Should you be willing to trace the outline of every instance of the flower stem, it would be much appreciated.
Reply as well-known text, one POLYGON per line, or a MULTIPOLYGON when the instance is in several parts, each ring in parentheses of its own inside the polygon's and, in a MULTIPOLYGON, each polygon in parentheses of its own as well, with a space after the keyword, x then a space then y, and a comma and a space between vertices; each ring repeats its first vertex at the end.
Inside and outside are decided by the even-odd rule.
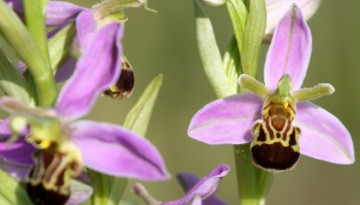
POLYGON ((260 203, 258 197, 257 176, 257 168, 253 166, 251 159, 250 147, 248 143, 244 145, 234 145, 234 152, 237 178, 238 190, 239 197, 241 205, 259 205, 260 203))
POLYGON ((41 51, 28 31, 21 21, 16 15, 4 1, 0 1, 0 33, 4 38, 12 47, 20 58, 26 63, 31 73, 34 80, 39 101, 40 106, 49 107, 55 102, 57 94, 57 90, 53 76, 50 67, 50 63, 45 60, 41 51))

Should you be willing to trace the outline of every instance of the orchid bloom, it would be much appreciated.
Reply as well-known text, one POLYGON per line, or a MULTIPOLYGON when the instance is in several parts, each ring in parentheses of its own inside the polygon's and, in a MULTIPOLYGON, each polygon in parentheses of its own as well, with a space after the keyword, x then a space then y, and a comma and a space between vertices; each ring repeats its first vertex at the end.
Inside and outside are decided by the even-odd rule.
POLYGON ((295 4, 300 8, 305 19, 306 20, 310 19, 315 13, 319 7, 321 2, 321 0, 266 0, 267 21, 265 33, 266 36, 270 35, 274 32, 275 28, 278 24, 282 17, 287 11, 290 6, 294 4, 295 4))
MULTIPOLYGON (((57 32, 67 23, 75 21, 76 29, 75 46, 72 47, 80 49, 75 53, 84 53, 87 48, 87 45, 93 40, 93 36, 98 32, 106 25, 110 23, 115 23, 119 24, 118 29, 124 29, 124 24, 122 19, 114 18, 108 19, 99 7, 100 4, 96 5, 91 8, 82 7, 68 2, 60 1, 49 1, 46 8, 46 26, 54 26, 58 27, 49 33, 49 37, 53 36, 57 32)), ((118 69, 122 71, 122 75, 120 75, 116 82, 107 89, 104 94, 116 99, 120 99, 128 97, 131 95, 134 85, 134 78, 133 69, 128 60, 124 56, 120 56, 122 62, 118 69)), ((62 82, 69 79, 74 72, 76 60, 70 56, 57 71, 55 76, 56 82, 62 82)), ((7 0, 8 3, 20 16, 23 15, 23 9, 22 0, 7 0)), ((133 7, 139 6, 144 3, 140 1, 135 1, 126 6, 133 7)), ((25 66, 21 61, 19 65, 20 70, 24 71, 25 66)), ((118 39, 114 42, 121 41, 121 39, 118 39)), ((116 61, 120 59, 112 59, 116 61)))
POLYGON ((149 204, 154 205, 158 204, 159 205, 183 205, 187 204, 192 205, 224 205, 225 203, 219 200, 213 196, 216 190, 220 183, 221 179, 227 175, 230 170, 229 165, 223 164, 217 167, 209 173, 209 174, 199 181, 197 178, 190 174, 181 174, 179 178, 188 191, 185 196, 177 200, 168 202, 160 202, 155 199, 149 195, 145 188, 140 184, 134 184, 133 191, 140 196, 149 204))
POLYGON ((239 79, 240 86, 249 89, 257 95, 248 93, 235 95, 214 101, 199 110, 191 120, 188 130, 189 136, 197 140, 210 144, 243 144, 251 142, 251 150, 254 164, 267 170, 275 170, 279 171, 291 168, 295 165, 300 153, 317 159, 339 164, 350 164, 354 162, 354 155, 353 144, 350 134, 343 124, 333 115, 320 107, 308 101, 334 92, 334 88, 328 84, 320 84, 312 88, 300 88, 306 75, 307 68, 310 60, 312 41, 311 33, 298 7, 294 5, 282 19, 276 29, 266 59, 264 71, 264 85, 248 75, 242 74, 239 79))
MULTIPOLYGON (((190 190, 198 184, 200 180, 199 179, 197 176, 191 173, 187 172, 181 172, 177 174, 177 178, 180 183, 182 186, 185 192, 189 192, 190 194, 190 190)), ((222 201, 213 195, 203 200, 202 199, 202 204, 205 205, 226 205, 226 203, 222 201)))
POLYGON ((85 166, 94 170, 118 177, 127 177, 150 181, 167 179, 168 175, 162 157, 153 145, 147 140, 119 126, 110 124, 84 120, 77 120, 89 112, 98 96, 111 85, 114 84, 120 74, 119 66, 122 53, 121 39, 123 34, 122 24, 116 23, 109 23, 96 32, 81 57, 77 62, 75 71, 69 81, 65 84, 60 93, 54 109, 48 109, 26 106, 9 97, 0 98, 0 107, 12 115, 6 120, 14 133, 22 137, 13 143, 5 143, 12 133, 6 135, 6 129, 0 129, 1 142, 0 147, 0 154, 4 160, 18 164, 33 165, 28 175, 27 189, 33 201, 41 200, 50 203, 56 196, 59 201, 65 202, 70 194, 70 179, 79 175, 85 166), (32 145, 36 148, 33 157, 33 163, 30 159, 33 149, 32 145), (38 192, 45 195, 38 196, 38 192))

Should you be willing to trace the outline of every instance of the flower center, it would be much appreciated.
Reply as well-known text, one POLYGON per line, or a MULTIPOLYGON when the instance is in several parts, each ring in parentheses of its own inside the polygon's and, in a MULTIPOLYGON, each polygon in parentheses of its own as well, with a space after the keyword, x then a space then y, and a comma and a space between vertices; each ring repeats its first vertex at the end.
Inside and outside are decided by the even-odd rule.
POLYGON ((265 99, 262 111, 262 119, 255 122, 252 128, 251 132, 254 138, 251 144, 251 150, 254 164, 261 168, 272 171, 280 171, 289 169, 295 166, 300 154, 298 139, 301 133, 299 128, 292 125, 292 121, 294 120, 296 114, 295 101, 290 94, 291 86, 291 80, 285 75, 279 82, 277 90, 265 99))
MULTIPOLYGON (((73 149, 67 149, 72 152, 62 152, 60 146, 53 143, 50 146, 44 149, 40 149, 36 150, 33 156, 34 163, 29 172, 27 177, 26 188, 27 192, 32 200, 36 204, 65 204, 70 195, 70 179, 77 176, 81 173, 82 169, 81 161, 77 158, 78 151, 73 149)), ((44 143, 41 141, 40 145, 44 143)))

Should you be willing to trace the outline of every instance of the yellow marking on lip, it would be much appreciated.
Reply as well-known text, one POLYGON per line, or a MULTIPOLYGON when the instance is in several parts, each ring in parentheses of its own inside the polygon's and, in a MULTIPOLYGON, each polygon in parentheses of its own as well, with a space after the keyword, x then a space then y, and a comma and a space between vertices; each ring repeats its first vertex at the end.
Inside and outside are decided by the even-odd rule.
POLYGON ((283 105, 286 109, 289 105, 289 103, 287 102, 283 102, 283 105))
POLYGON ((51 143, 49 140, 42 140, 38 146, 40 149, 46 149, 50 147, 51 143))

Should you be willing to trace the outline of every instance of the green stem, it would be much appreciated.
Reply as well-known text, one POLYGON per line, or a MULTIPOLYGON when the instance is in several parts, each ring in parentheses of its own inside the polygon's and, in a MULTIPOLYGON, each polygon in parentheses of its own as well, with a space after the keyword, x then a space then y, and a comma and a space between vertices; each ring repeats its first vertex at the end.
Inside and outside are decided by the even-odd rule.
MULTIPOLYGON (((243 145, 234 145, 235 159, 238 187, 238 192, 241 205, 260 205, 265 204, 265 198, 273 178, 271 173, 260 169, 254 166, 252 162, 252 158, 249 144, 243 145)), ((265 0, 243 0, 249 12, 244 34, 243 43, 243 47, 240 54, 241 55, 242 69, 243 73, 247 74, 255 79, 257 73, 259 53, 266 25, 266 19, 265 0)), ((241 87, 241 92, 243 92, 245 88, 241 87)))
POLYGON ((241 205, 260 205, 261 200, 258 196, 257 174, 260 170, 252 164, 252 157, 250 151, 250 147, 248 143, 244 145, 234 145, 235 162, 237 178, 238 190, 239 199, 241 205))
POLYGON ((42 3, 42 1, 36 0, 24 0, 24 8, 26 25, 35 42, 43 56, 44 60, 48 63, 49 63, 49 58, 47 40, 47 34, 45 24, 44 13, 44 9, 42 3))
POLYGON ((39 104, 44 107, 48 107, 52 106, 56 99, 57 94, 57 90, 55 82, 50 67, 50 63, 44 59, 43 54, 26 28, 18 17, 10 8, 4 1, 0 1, 0 32, 6 41, 10 44, 17 54, 27 65, 34 79, 35 84, 39 100, 39 104))

